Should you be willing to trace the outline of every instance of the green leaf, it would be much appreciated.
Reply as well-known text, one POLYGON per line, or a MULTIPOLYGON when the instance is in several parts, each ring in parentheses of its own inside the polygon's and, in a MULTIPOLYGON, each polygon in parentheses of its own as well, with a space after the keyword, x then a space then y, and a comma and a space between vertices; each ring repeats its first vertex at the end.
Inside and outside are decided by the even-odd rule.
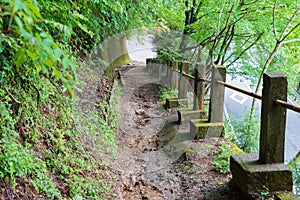
POLYGON ((6 49, 2 46, 0 46, 0 53, 4 52, 2 51, 6 49))
POLYGON ((36 71, 38 74, 41 70, 41 65, 37 64, 36 66, 35 64, 36 70, 36 71))
POLYGON ((16 66, 19 67, 24 63, 26 59, 25 54, 25 48, 24 50, 23 48, 19 50, 14 56, 16 66))
POLYGON ((68 69, 68 68, 70 65, 71 64, 69 59, 66 57, 64 57, 62 61, 62 66, 63 64, 64 69, 68 69))
POLYGON ((13 14, 14 14, 19 10, 23 9, 25 6, 23 2, 24 1, 18 0, 13 0, 13 14))
POLYGON ((33 60, 31 61, 35 61, 36 60, 36 56, 37 56, 35 52, 29 51, 31 50, 26 49, 26 54, 33 60))
POLYGON ((38 19, 42 19, 42 17, 39 11, 37 6, 31 3, 27 3, 26 6, 31 9, 32 13, 36 16, 33 18, 38 19))
POLYGON ((59 70, 55 67, 53 67, 53 73, 55 80, 59 80, 60 78, 60 74, 59 70))
POLYGON ((48 34, 44 32, 41 32, 39 35, 43 38, 48 38, 48 34))
POLYGON ((60 58, 63 53, 63 52, 60 48, 56 48, 54 51, 54 58, 56 62, 59 58, 60 58))
POLYGON ((49 67, 53 66, 54 64, 52 60, 48 58, 44 59, 44 64, 49 67))
POLYGON ((54 41, 50 39, 44 39, 43 42, 44 47, 46 47, 49 52, 49 48, 54 44, 54 41))

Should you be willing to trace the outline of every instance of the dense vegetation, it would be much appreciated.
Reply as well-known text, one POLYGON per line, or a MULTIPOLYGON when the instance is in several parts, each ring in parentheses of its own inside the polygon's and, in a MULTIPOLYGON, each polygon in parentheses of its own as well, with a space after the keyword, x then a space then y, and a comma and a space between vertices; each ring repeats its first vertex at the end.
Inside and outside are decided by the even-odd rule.
MULTIPOLYGON (((256 83, 260 77, 262 72, 279 70, 285 72, 289 76, 291 85, 296 87, 299 69, 297 55, 299 48, 299 34, 300 17, 299 2, 295 1, 273 0, 261 2, 244 0, 226 1, 192 0, 186 0, 177 2, 165 1, 166 5, 162 4, 160 10, 167 26, 185 35, 176 35, 182 38, 179 40, 173 39, 173 48, 168 50, 182 53, 195 49, 201 54, 197 61, 202 60, 211 63, 226 65, 229 72, 233 75, 242 75, 256 83), (198 46, 192 46, 191 41, 197 42, 198 46), (169 13, 177 13, 173 16, 169 13)), ((193 58, 185 57, 184 59, 193 61, 193 58)), ((171 45, 164 48, 170 48, 171 45)))
POLYGON ((38 196, 49 199, 58 198, 90 198, 101 199, 110 189, 112 174, 105 168, 108 164, 106 153, 113 153, 115 148, 114 133, 118 120, 117 105, 112 107, 108 104, 107 91, 99 101, 93 102, 91 108, 86 112, 86 108, 82 108, 82 99, 92 100, 84 93, 87 81, 99 82, 97 75, 101 75, 105 68, 101 58, 105 61, 103 53, 92 59, 88 59, 102 42, 115 34, 139 25, 147 21, 136 9, 148 9, 146 4, 129 0, 125 1, 78 1, 58 0, 54 1, 34 0, 1 0, 0 41, 1 62, 0 67, 0 161, 0 185, 4 190, 3 197, 20 199, 24 196, 38 196))

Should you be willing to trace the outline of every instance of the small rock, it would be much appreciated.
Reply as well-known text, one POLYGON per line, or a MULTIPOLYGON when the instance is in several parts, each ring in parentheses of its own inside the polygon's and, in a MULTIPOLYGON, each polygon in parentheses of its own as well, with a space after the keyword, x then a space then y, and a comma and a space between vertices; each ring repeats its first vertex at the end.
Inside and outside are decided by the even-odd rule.
POLYGON ((143 109, 139 109, 134 112, 138 115, 145 115, 146 113, 147 112, 143 109))

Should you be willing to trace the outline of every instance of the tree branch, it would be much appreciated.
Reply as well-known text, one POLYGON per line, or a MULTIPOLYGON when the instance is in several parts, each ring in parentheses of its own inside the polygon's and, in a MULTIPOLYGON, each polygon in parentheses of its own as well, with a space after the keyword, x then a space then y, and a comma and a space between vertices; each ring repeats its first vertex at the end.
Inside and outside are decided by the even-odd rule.
POLYGON ((222 58, 221 64, 223 65, 225 63, 224 58, 225 60, 225 55, 234 37, 234 33, 235 25, 232 26, 232 27, 230 36, 229 41, 226 46, 224 50, 224 56, 222 58))
POLYGON ((300 42, 300 38, 295 38, 297 39, 285 40, 287 41, 282 41, 282 45, 283 45, 295 42, 300 42))
POLYGON ((195 12, 195 16, 197 16, 203 3, 203 1, 201 0, 198 5, 195 12))
POLYGON ((222 43, 219 53, 217 58, 216 63, 220 63, 219 62, 221 59, 221 54, 225 47, 227 43, 227 41, 230 36, 229 31, 230 33, 231 28, 230 26, 227 30, 226 34, 222 43))
POLYGON ((276 39, 278 42, 279 38, 277 37, 276 22, 276 18, 275 14, 276 10, 277 0, 274 1, 273 11, 272 16, 273 14, 273 32, 276 39))
POLYGON ((284 40, 293 32, 293 30, 299 26, 299 24, 298 24, 291 30, 285 35, 286 31, 287 33, 288 28, 292 22, 293 22, 295 17, 299 14, 300 10, 300 6, 293 14, 286 25, 283 32, 282 33, 279 39, 280 42, 284 40))
POLYGON ((299 23, 293 27, 282 39, 280 42, 284 42, 285 39, 298 27, 299 27, 300 23, 299 23))
POLYGON ((220 10, 218 17, 218 20, 217 31, 220 27, 221 21, 221 17, 223 13, 223 10, 225 6, 225 1, 227 0, 224 0, 223 4, 220 10))
POLYGON ((227 27, 230 19, 231 13, 232 15, 233 10, 236 0, 235 0, 232 5, 229 11, 228 18, 227 16, 226 23, 225 23, 227 27))
POLYGON ((6 92, 8 93, 12 100, 19 104, 22 104, 22 102, 18 101, 8 90, 3 84, 1 81, 0 84, 2 84, 6 92))
MULTIPOLYGON (((242 55, 257 43, 264 33, 263 31, 256 39, 256 40, 245 49, 228 65, 226 66, 230 66, 231 65, 238 60, 239 60, 242 55)), ((225 61, 226 62, 228 59, 225 60, 225 61)))
POLYGON ((10 18, 7 30, 7 32, 10 32, 11 27, 13 19, 13 15, 10 15, 10 18))

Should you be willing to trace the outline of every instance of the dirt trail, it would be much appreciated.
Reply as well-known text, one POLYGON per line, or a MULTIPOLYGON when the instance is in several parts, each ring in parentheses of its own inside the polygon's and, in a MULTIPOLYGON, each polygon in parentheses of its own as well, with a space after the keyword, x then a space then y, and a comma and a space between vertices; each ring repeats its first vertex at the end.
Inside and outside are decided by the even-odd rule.
POLYGON ((221 175, 213 171, 210 162, 216 149, 216 145, 219 139, 214 139, 199 141, 193 141, 193 135, 189 134, 189 129, 188 124, 178 125, 176 111, 167 111, 158 103, 159 92, 158 87, 159 81, 154 77, 149 76, 144 66, 138 65, 136 66, 128 66, 120 70, 122 86, 122 103, 121 107, 122 115, 122 120, 119 129, 118 143, 119 147, 117 158, 114 164, 115 170, 119 172, 118 180, 115 187, 111 198, 116 199, 134 200, 145 199, 152 199, 150 200, 162 199, 240 199, 236 193, 232 191, 232 185, 230 181, 230 175, 221 175), (192 153, 184 153, 189 151, 193 147, 192 153))

